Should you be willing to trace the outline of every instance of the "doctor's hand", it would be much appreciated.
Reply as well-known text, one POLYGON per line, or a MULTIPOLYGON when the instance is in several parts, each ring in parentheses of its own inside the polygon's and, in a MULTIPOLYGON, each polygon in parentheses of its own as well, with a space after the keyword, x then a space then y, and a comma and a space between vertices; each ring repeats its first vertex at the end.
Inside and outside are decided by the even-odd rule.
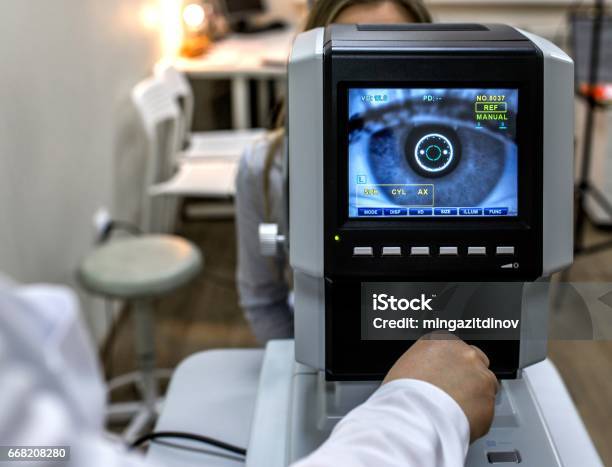
POLYGON ((397 379, 408 378, 425 381, 438 387, 451 396, 459 405, 467 417, 470 428, 470 443, 485 435, 491 426, 494 412, 495 396, 500 386, 495 376, 489 369, 489 358, 478 348, 467 344, 450 333, 432 333, 422 337, 403 354, 388 372, 383 384, 397 379))

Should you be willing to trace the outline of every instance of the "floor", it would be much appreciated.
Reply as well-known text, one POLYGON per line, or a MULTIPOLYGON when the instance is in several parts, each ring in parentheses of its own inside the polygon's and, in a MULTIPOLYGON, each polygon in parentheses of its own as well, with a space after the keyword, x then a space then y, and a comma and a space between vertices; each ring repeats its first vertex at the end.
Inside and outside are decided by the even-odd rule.
MULTIPOLYGON (((559 371, 602 459, 605 466, 612 466, 612 341, 609 335, 607 340, 594 341, 586 340, 574 341, 568 340, 549 341, 549 356, 559 371)), ((577 258, 569 271, 568 280, 574 282, 585 282, 612 283, 612 249, 605 252, 577 258)), ((599 231, 589 226, 586 237, 589 244, 612 238, 612 231, 599 231)), ((557 322, 562 320, 571 321, 565 316, 559 316, 556 323, 554 314, 551 325, 568 324, 557 322)), ((612 284, 607 288, 612 291, 612 284)), ((607 321, 612 321, 612 316, 607 321)))
MULTIPOLYGON (((158 357, 158 367, 172 368, 190 354, 207 349, 227 347, 255 347, 256 343, 238 306, 234 275, 236 260, 234 223, 228 220, 187 222, 181 226, 178 233, 195 242, 205 254, 205 269, 195 282, 159 302, 155 326, 158 357)), ((586 341, 558 340, 550 342, 549 354, 561 374, 605 465, 612 465, 612 341, 586 341)), ((128 312, 104 353, 107 376, 122 374, 134 368, 132 344, 133 331, 128 312)), ((612 250, 587 257, 578 258, 570 270, 569 279, 573 281, 612 281, 612 250)), ((552 316, 552 326, 572 327, 572 317, 563 312, 552 316)), ((612 234, 599 232, 589 226, 588 239, 593 241, 612 234)), ((125 393, 116 396, 126 397, 125 393)))

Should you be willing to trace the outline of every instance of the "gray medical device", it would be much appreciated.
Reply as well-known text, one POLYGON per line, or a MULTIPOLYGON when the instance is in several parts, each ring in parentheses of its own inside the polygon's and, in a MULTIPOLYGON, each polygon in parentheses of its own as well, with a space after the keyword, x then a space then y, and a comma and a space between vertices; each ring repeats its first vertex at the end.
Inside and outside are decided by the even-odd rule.
MULTIPOLYGON (((423 305, 433 299, 433 311, 427 316, 519 324, 513 331, 472 330, 458 334, 483 348, 491 360, 491 368, 503 382, 491 433, 471 446, 466 463, 471 466, 523 461, 526 465, 559 466, 560 462, 522 369, 545 358, 549 275, 572 262, 573 62, 563 51, 544 39, 507 26, 467 24, 400 25, 335 25, 306 32, 296 38, 289 65, 288 142, 290 262, 294 273, 295 309, 295 363, 289 367, 269 352, 262 375, 258 406, 274 401, 288 431, 286 442, 275 455, 271 445, 265 447, 283 466, 317 448, 342 416, 369 396, 396 358, 426 329, 407 329, 405 319, 391 320, 375 311, 377 301, 397 295, 407 304, 420 295, 423 305), (275 379, 287 384, 270 383, 271 368, 277 368, 275 379)), ((257 424, 249 450, 252 467, 269 434, 257 424)))

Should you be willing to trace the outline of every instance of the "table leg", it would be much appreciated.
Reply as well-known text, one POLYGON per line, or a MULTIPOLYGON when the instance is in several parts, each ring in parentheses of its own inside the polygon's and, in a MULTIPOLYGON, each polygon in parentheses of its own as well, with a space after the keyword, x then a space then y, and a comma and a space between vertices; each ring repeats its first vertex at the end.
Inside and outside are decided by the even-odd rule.
POLYGON ((270 83, 268 79, 258 79, 257 82, 257 109, 258 123, 257 121, 259 127, 267 127, 269 123, 270 113, 270 83))
POLYGON ((278 78, 274 80, 274 89, 275 95, 277 102, 281 97, 285 98, 287 94, 287 82, 286 78, 282 77, 284 78, 278 78))
POLYGON ((232 78, 232 124, 234 129, 247 129, 251 127, 250 116, 250 109, 249 82, 247 78, 242 76, 232 78))

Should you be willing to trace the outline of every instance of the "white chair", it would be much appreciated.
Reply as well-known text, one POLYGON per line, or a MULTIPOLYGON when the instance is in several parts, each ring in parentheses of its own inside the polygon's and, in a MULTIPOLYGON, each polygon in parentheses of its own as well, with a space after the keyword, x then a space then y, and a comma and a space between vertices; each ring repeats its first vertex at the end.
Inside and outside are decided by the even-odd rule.
POLYGON ((182 113, 179 131, 179 137, 184 146, 181 154, 181 158, 205 158, 209 157, 216 158, 239 159, 246 147, 265 134, 265 129, 260 128, 245 130, 227 130, 198 132, 192 133, 190 130, 193 124, 194 108, 194 97, 192 88, 186 76, 170 64, 166 62, 159 62, 154 66, 154 76, 166 84, 176 100, 182 113))
POLYGON ((165 84, 154 78, 149 78, 136 85, 132 92, 132 101, 138 112, 143 125, 146 137, 148 158, 146 166, 145 183, 147 189, 143 192, 141 225, 144 231, 151 232, 169 232, 173 231, 177 207, 177 198, 172 196, 158 196, 164 194, 154 187, 168 182, 177 173, 176 160, 176 155, 178 151, 181 113, 173 95, 169 91, 165 84))
POLYGON ((201 270, 203 259, 197 247, 187 240, 176 236, 158 233, 168 231, 172 224, 174 212, 172 200, 165 196, 149 196, 150 187, 165 181, 173 174, 172 157, 176 150, 177 130, 179 111, 173 98, 162 83, 154 79, 148 79, 137 85, 132 92, 132 100, 141 117, 148 145, 140 227, 147 234, 111 240, 98 247, 85 258, 79 266, 78 277, 85 290, 108 299, 128 301, 134 318, 136 352, 139 370, 111 380, 108 386, 111 391, 128 384, 134 384, 140 392, 140 398, 134 401, 111 404, 107 413, 109 421, 125 420, 130 422, 122 435, 128 441, 134 440, 150 424, 154 422, 161 409, 163 398, 159 397, 158 378, 171 376, 170 370, 156 370, 153 324, 151 316, 155 299, 171 292, 191 281, 201 270))
POLYGON ((165 84, 182 111, 179 126, 181 135, 179 139, 185 148, 179 154, 177 175, 164 186, 159 186, 156 192, 182 196, 212 198, 223 198, 232 197, 235 193, 235 177, 239 161, 245 149, 265 134, 265 129, 215 131, 190 133, 193 118, 194 100, 192 89, 185 75, 166 63, 158 63, 155 67, 155 76, 165 84))

